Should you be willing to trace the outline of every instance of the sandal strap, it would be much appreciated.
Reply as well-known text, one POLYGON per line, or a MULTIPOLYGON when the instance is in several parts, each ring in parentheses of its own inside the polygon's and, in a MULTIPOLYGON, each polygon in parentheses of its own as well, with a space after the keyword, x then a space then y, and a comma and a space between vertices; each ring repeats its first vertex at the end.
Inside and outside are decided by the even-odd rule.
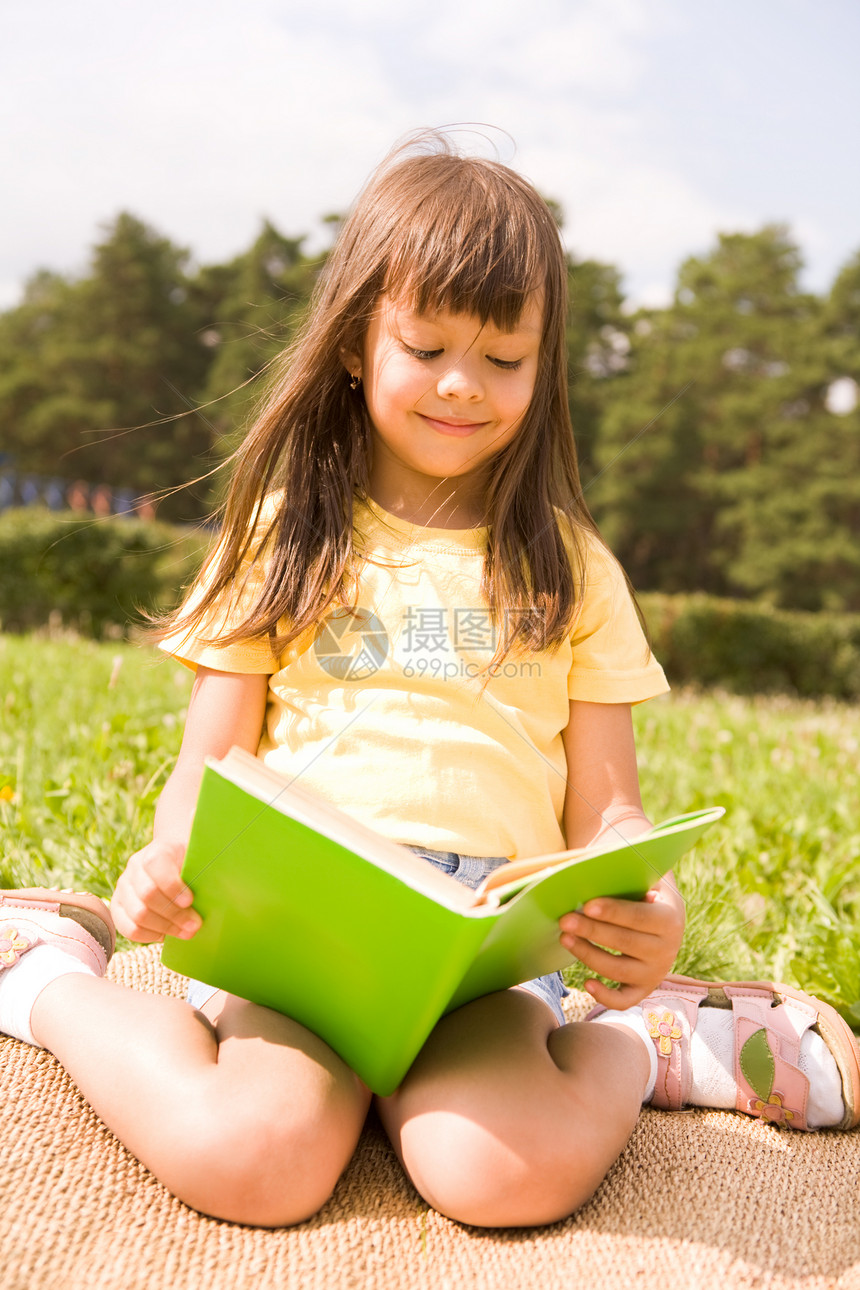
POLYGON ((807 1030, 816 1029, 834 1059, 841 1079, 845 1114, 837 1129, 851 1129, 860 1124, 860 1049, 846 1022, 833 1007, 790 986, 761 981, 719 983, 680 976, 669 976, 641 1004, 647 1028, 658 1052, 658 1074, 652 1105, 674 1111, 688 1102, 692 1084, 690 1041, 700 1004, 731 1012, 736 1109, 770 1123, 808 1130, 809 1077, 800 1069, 800 1045, 807 1030))
POLYGON ((721 988, 731 1002, 735 1028, 734 1045, 737 1090, 736 1107, 747 1114, 778 1124, 790 1123, 792 1128, 807 1129, 807 1107, 809 1095, 809 1080, 799 1067, 800 1046, 803 1036, 818 1020, 818 1011, 801 999, 772 994, 769 1000, 762 990, 727 984, 721 988))
POLYGON ((21 955, 38 944, 49 944, 66 951, 99 976, 103 975, 115 945, 115 931, 108 907, 97 898, 86 894, 39 888, 0 891, 0 972, 16 964, 21 955))
POLYGON ((655 990, 643 1004, 643 1015, 646 1027, 657 1051, 657 1077, 651 1105, 663 1110, 679 1110, 688 1102, 692 1081, 692 1064, 690 1058, 690 1039, 696 1024, 699 1006, 708 996, 708 987, 690 982, 667 983, 655 990))

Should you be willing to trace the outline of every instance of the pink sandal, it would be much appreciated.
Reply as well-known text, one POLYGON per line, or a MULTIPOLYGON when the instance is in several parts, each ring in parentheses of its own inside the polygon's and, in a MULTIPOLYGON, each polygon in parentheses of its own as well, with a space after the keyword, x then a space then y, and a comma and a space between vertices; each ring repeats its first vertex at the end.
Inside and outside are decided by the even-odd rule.
POLYGON ((115 948, 115 928, 107 905, 97 897, 88 894, 41 888, 0 891, 0 972, 14 965, 26 951, 38 944, 53 945, 70 953, 99 975, 103 975, 115 948))
POLYGON ((691 1085, 690 1037, 696 1025, 699 1004, 733 1010, 737 1110, 775 1124, 805 1131, 809 1081, 798 1065, 801 1040, 806 1030, 816 1029, 832 1054, 841 1077, 845 1116, 836 1128, 849 1129, 860 1123, 860 1053, 850 1028, 834 1008, 792 987, 766 982, 736 982, 716 983, 670 975, 642 1004, 645 1024, 658 1052, 657 1082, 651 1106, 677 1111, 688 1102, 691 1085))

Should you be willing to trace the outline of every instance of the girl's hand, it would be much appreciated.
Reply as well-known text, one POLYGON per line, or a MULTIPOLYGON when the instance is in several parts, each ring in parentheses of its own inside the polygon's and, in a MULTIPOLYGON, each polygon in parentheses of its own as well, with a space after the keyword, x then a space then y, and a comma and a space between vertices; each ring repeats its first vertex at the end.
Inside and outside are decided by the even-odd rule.
POLYGON ((192 892, 181 880, 180 873, 185 847, 177 843, 155 840, 131 856, 117 884, 111 902, 111 911, 118 931, 131 940, 146 943, 160 941, 168 934, 188 940, 201 926, 200 916, 191 908, 192 892))
POLYGON ((200 666, 197 670, 179 756, 158 803, 155 820, 155 838, 130 858, 115 890, 110 907, 118 930, 131 941, 156 942, 169 934, 188 939, 200 928, 201 918, 191 907, 193 895, 179 877, 206 757, 223 757, 234 744, 254 753, 258 745, 266 706, 268 679, 267 675, 227 673, 200 666))
POLYGON ((587 967, 619 985, 613 989, 596 980, 587 980, 584 987, 597 1002, 611 1009, 623 1009, 640 1002, 671 972, 683 936, 686 907, 670 873, 649 891, 642 902, 603 897, 587 902, 581 911, 565 915, 560 919, 561 945, 587 967))

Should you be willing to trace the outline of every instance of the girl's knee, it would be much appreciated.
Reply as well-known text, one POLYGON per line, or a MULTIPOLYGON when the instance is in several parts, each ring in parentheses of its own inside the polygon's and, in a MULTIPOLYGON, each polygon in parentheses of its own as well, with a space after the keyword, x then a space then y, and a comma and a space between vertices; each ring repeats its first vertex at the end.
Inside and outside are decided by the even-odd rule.
POLYGON ((354 1149, 356 1133, 308 1112, 285 1124, 238 1115, 197 1135, 165 1184, 190 1207, 217 1218, 253 1226, 270 1227, 290 1226, 311 1218, 328 1201, 354 1149))
POLYGON ((541 1226, 567 1217, 590 1199, 596 1188, 594 1172, 562 1130, 546 1136, 538 1132, 525 1144, 508 1142, 485 1127, 456 1116, 440 1114, 426 1117, 425 1124, 407 1126, 402 1139, 403 1163, 415 1186, 429 1205, 456 1221, 483 1227, 541 1226))

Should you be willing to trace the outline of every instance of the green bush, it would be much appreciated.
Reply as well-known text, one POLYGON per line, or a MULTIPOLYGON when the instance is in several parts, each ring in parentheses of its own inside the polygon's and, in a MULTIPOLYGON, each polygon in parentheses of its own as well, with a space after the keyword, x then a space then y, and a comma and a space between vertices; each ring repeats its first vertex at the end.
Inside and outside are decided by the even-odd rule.
POLYGON ((652 646, 672 682, 722 687, 740 694, 783 692, 805 697, 828 696, 841 699, 860 698, 860 615, 778 611, 765 606, 698 595, 669 595, 647 592, 639 597, 652 640, 652 646))
POLYGON ((32 508, 7 510, 0 515, 0 625, 7 631, 24 632, 57 622, 98 638, 118 629, 125 630, 145 612, 172 606, 199 563, 208 538, 197 530, 177 528, 164 523, 119 517, 95 518, 32 508))
MULTIPOLYGON (((170 608, 195 573, 210 538, 199 530, 118 517, 102 519, 30 508, 0 512, 0 627, 20 633, 58 622, 94 637, 125 631, 147 611, 170 608)), ((672 683, 721 687, 740 694, 780 692, 806 697, 860 698, 860 615, 777 611, 766 606, 700 595, 644 593, 640 597, 654 649, 672 683)))

